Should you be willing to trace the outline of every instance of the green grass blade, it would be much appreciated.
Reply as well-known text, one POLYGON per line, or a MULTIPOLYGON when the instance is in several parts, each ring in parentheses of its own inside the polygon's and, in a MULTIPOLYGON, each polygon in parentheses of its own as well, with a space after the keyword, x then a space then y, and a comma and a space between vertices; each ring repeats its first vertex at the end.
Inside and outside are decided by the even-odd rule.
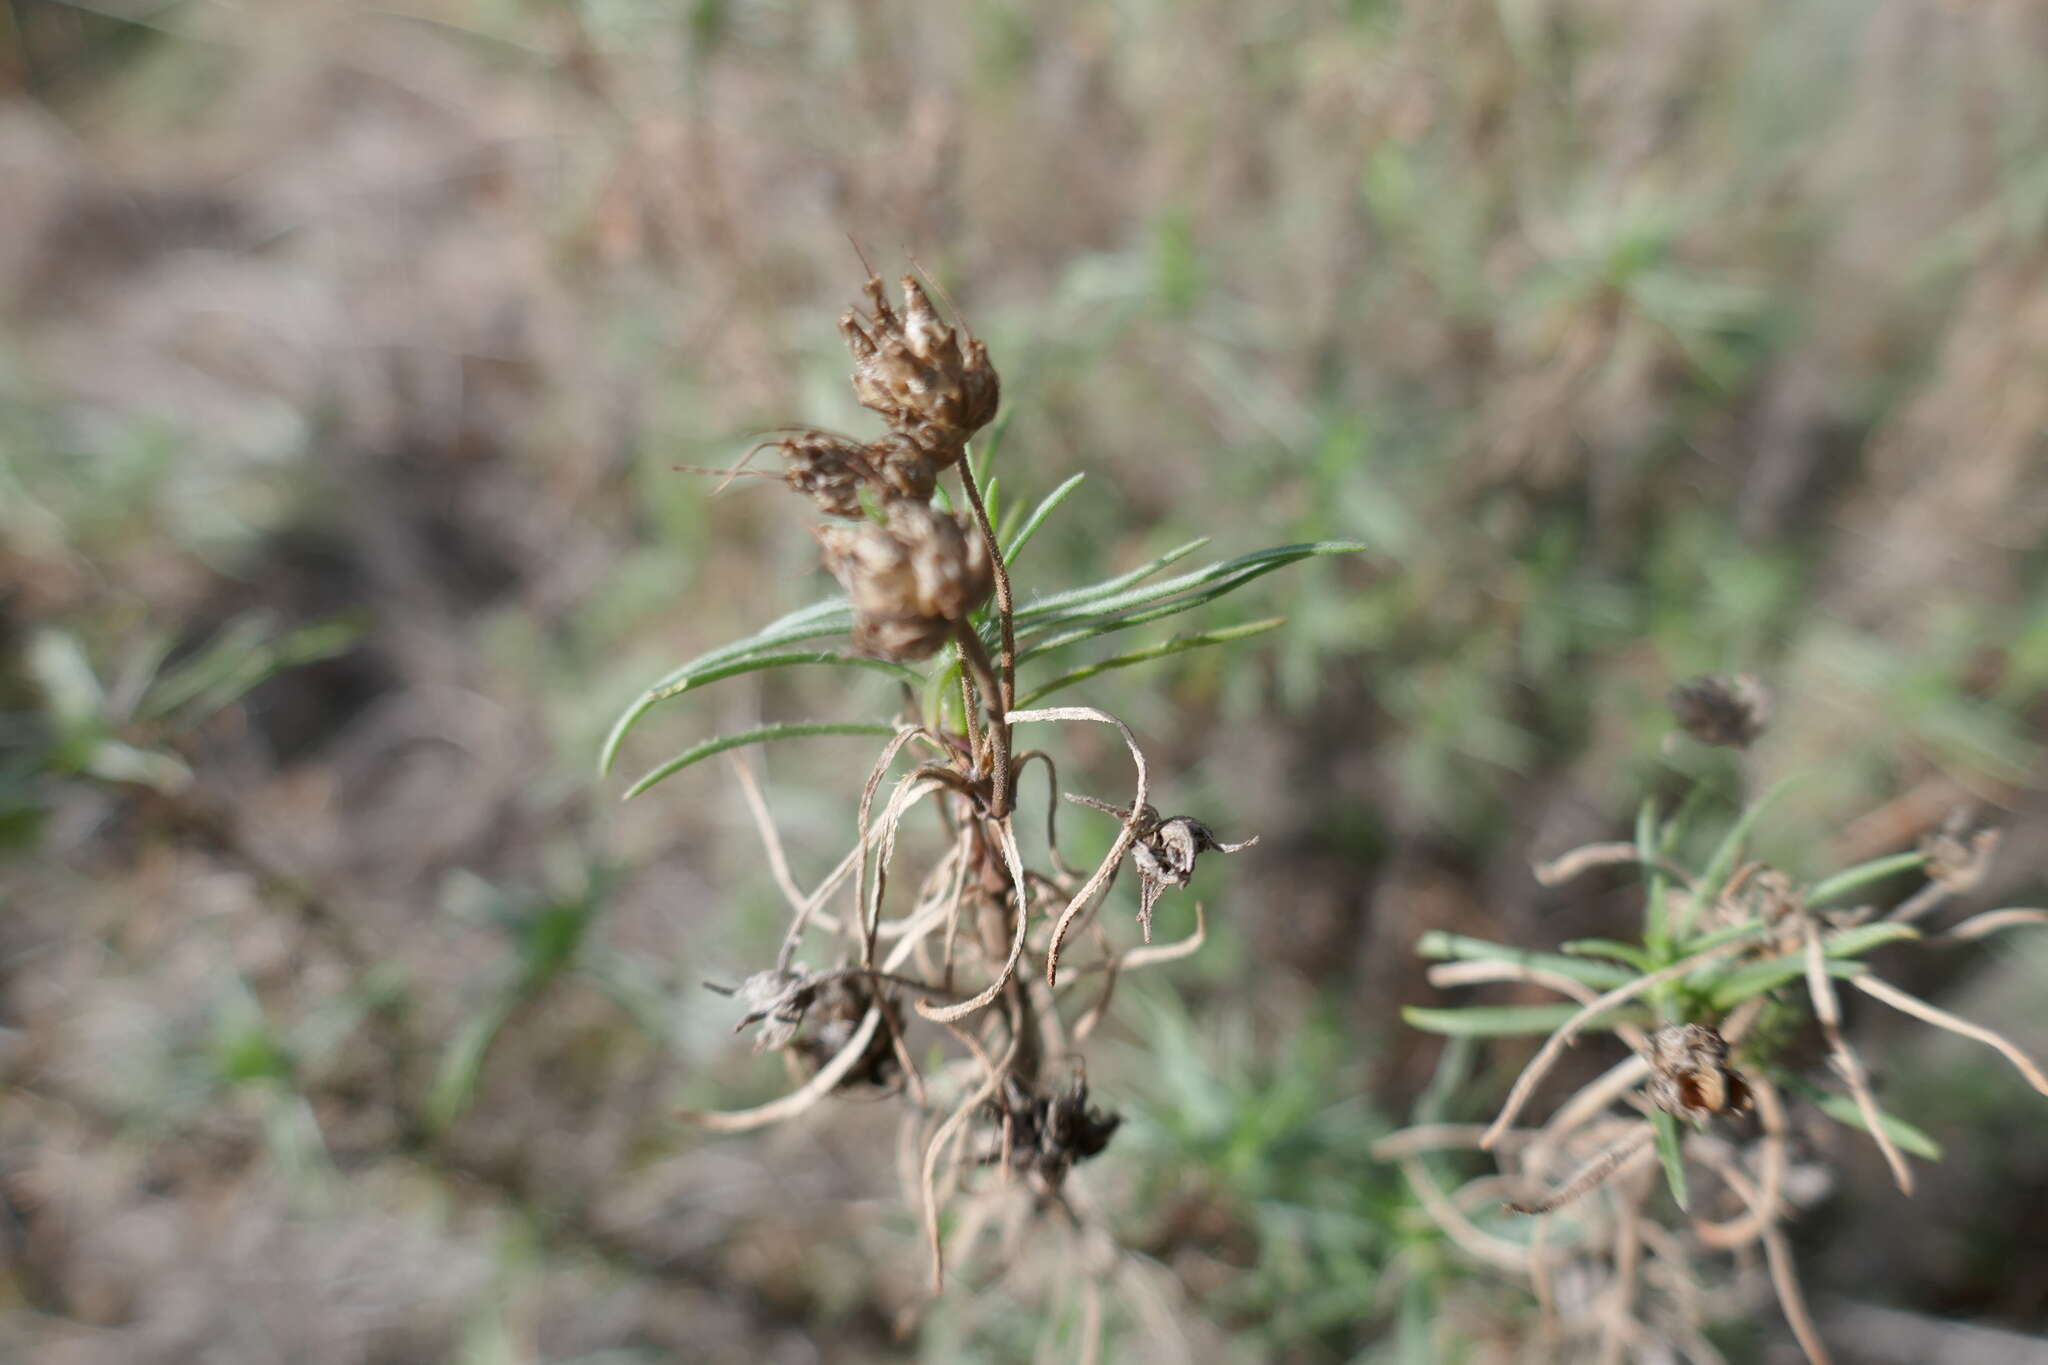
POLYGON ((506 990, 464 1020, 443 1053, 425 1108, 425 1119, 431 1132, 444 1132, 468 1106, 475 1093, 486 1056, 519 1000, 516 994, 506 990))
POLYGON ((626 735, 664 695, 674 695, 678 685, 698 674, 750 656, 808 639, 845 632, 852 628, 851 606, 843 596, 825 600, 784 616, 755 634, 706 653, 671 671, 640 694, 615 722, 600 751, 599 776, 609 775, 626 735))
POLYGON ((716 668, 694 673, 667 687, 654 690, 650 698, 654 701, 666 700, 711 683, 745 673, 792 666, 816 664, 859 668, 885 673, 912 683, 922 683, 925 677, 916 670, 898 663, 828 650, 758 655, 716 668))
POLYGON ((1599 957, 1612 959, 1627 964, 1644 975, 1656 970, 1658 966, 1649 953, 1638 946, 1608 939, 1590 938, 1565 942, 1559 946, 1563 953, 1578 957, 1599 957))
MULTIPOLYGON (((1477 1006, 1454 1008, 1402 1007, 1402 1020, 1415 1029, 1452 1037, 1496 1037, 1542 1035, 1552 1033, 1579 1013, 1581 1006, 1571 1003, 1527 1005, 1477 1006)), ((1612 1028, 1616 1022, 1628 1020, 1646 1022, 1648 1016, 1639 1009, 1623 1007, 1598 1015, 1583 1028, 1593 1031, 1612 1028)))
MULTIPOLYGON (((1805 953, 1797 950, 1744 965, 1710 979, 1709 1001, 1716 1010, 1727 1010, 1749 998, 1785 984, 1805 974, 1805 953)), ((1897 940, 1920 937, 1912 926, 1893 923, 1877 923, 1829 933, 1822 939, 1828 973, 1844 978, 1862 974, 1867 968, 1855 958, 1879 946, 1897 940)))
MULTIPOLYGON (((1943 1149, 1937 1141, 1913 1124, 1879 1109, 1878 1114, 1880 1122, 1899 1150, 1926 1160, 1939 1161, 1943 1159, 1943 1149)), ((1834 1120, 1860 1131, 1869 1131, 1859 1108, 1850 1096, 1828 1093, 1810 1083, 1788 1078, 1789 1084, 1834 1120)))
POLYGON ((1085 479, 1085 473, 1076 473, 1063 482, 1042 500, 1006 544, 1003 553, 1005 564, 1013 563, 1018 555, 1047 519, 1085 479))
POLYGON ((1201 537, 1176 547, 1126 573, 1088 586, 1068 590, 1019 606, 1016 613, 1018 625, 1045 614, 1057 615, 1072 608, 1087 605, 1120 592, 1210 544, 1210 537, 1201 537))
POLYGON ((1812 907, 1830 904, 1866 887, 1901 873, 1916 870, 1925 865, 1925 855, 1916 851, 1891 855, 1866 862, 1839 872, 1815 884, 1807 893, 1807 904, 1812 907))
POLYGON ((1601 991, 1612 989, 1635 979, 1639 973, 1617 964, 1524 949, 1441 931, 1428 931, 1418 939, 1415 951, 1423 958, 1503 962, 1554 972, 1601 991))
POLYGON ((1734 870, 1746 839, 1756 823, 1777 798, 1803 776, 1796 774, 1775 784, 1745 810, 1730 828, 1708 863, 1689 902, 1693 907, 1702 908, 1712 904, 1734 870))
POLYGON ((1689 1211, 1689 1193, 1682 1149, 1682 1135, 1676 1118, 1667 1112, 1658 1109, 1651 1114, 1655 1143, 1674 1200, 1681 1211, 1689 1211))
POLYGON ((897 731, 893 725, 872 723, 784 723, 766 726, 713 739, 692 747, 642 776, 625 793, 623 799, 631 799, 685 768, 729 750, 751 744, 793 738, 827 735, 891 736, 897 731))
MULTIPOLYGON (((1277 546, 1213 564, 1171 580, 1085 600, 1089 616, 1112 616, 1144 607, 1228 581, 1232 589, 1263 574, 1307 558, 1365 551, 1364 543, 1345 541, 1324 541, 1277 546)), ((1018 613, 1019 624, 1041 625, 1040 617, 1055 603, 1048 601, 1018 613)), ((1062 608, 1083 603, 1059 603, 1062 608)))
POLYGON ((1032 691, 1018 701, 1018 707, 1029 707, 1048 695, 1062 688, 1112 670, 1147 662, 1197 648, 1239 640, 1266 632, 1285 624, 1286 618, 1276 617, 1189 636, 1176 636, 1163 643, 1116 656, 1072 671, 1032 691))
POLYGON ((1647 879, 1645 906, 1644 939, 1654 952, 1663 952, 1668 947, 1666 917, 1667 890, 1666 879, 1659 869, 1659 844, 1655 796, 1645 799, 1639 808, 1635 826, 1635 840, 1638 862, 1647 879))

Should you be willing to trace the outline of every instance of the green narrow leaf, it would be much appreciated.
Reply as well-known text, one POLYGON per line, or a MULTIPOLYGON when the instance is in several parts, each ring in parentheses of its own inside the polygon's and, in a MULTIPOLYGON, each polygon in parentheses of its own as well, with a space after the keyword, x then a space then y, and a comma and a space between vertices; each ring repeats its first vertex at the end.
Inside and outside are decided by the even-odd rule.
MULTIPOLYGON (((1581 1006, 1569 1003, 1525 1005, 1473 1006, 1458 1008, 1402 1007, 1402 1018, 1409 1026, 1428 1032, 1455 1037, 1499 1037, 1550 1034, 1577 1015, 1581 1006)), ((1618 1022, 1645 1022, 1648 1016, 1640 1009, 1621 1007, 1597 1016, 1583 1027, 1588 1031, 1611 1029, 1618 1022)))
POLYGON ((480 1011, 465 1019, 442 1056, 425 1108, 425 1121, 434 1132, 444 1131, 467 1107, 473 1097, 487 1053, 509 1016, 517 997, 510 992, 503 992, 480 1011))
POLYGON ((1921 935, 1915 926, 1893 922, 1877 922, 1829 932, 1823 936, 1823 950, 1828 957, 1855 957, 1888 943, 1906 939, 1918 939, 1921 935))
POLYGON ((710 740, 695 746, 645 774, 626 791, 621 799, 631 799, 679 771, 720 753, 750 744, 802 737, 829 735, 891 736, 897 732, 894 726, 874 723, 784 723, 766 726, 710 740))
POLYGON ((1210 544, 1210 537, 1201 537, 1176 547, 1124 574, 1090 585, 1065 591, 1019 606, 1016 615, 1020 627, 1029 619, 1048 614, 1058 615, 1074 607, 1084 606, 1122 591, 1210 544))
MULTIPOLYGON (((1312 557, 1361 552, 1368 548, 1361 542, 1329 541, 1301 543, 1268 548, 1214 564, 1168 581, 1086 600, 1090 616, 1109 616, 1150 605, 1181 594, 1196 593, 1208 586, 1229 583, 1225 591, 1286 565, 1312 557)), ((1054 603, 1036 603, 1030 613, 1033 625, 1039 624, 1036 618, 1054 603)), ((1019 624, 1024 624, 1025 612, 1019 612, 1019 624)), ((1083 603, 1059 603, 1062 608, 1083 603)))
MULTIPOLYGON (((1752 997, 1777 988, 1804 977, 1806 969, 1804 953, 1783 955, 1744 965, 1714 981, 1709 990, 1709 1002, 1714 1010, 1724 1012, 1752 997)), ((1868 965, 1852 960, 1827 960, 1824 965, 1829 975, 1845 979, 1868 972, 1868 965)))
POLYGON ((61 735, 69 738, 103 722, 105 695, 81 642, 73 634, 55 629, 43 629, 30 640, 26 656, 28 670, 42 692, 61 735))
POLYGON ((79 766, 81 771, 101 781, 136 784, 167 793, 181 790, 191 782, 193 775, 188 766, 171 753, 137 747, 117 740, 105 739, 94 744, 79 766))
POLYGON ((1692 956, 1761 932, 1767 927, 1761 918, 1752 918, 1683 942, 1675 950, 1674 960, 1692 956))
POLYGON ((1925 855, 1918 852, 1907 852, 1875 859, 1841 871, 1815 884, 1806 895, 1809 908, 1829 904, 1863 888, 1904 872, 1916 870, 1925 865, 1925 855))
MULTIPOLYGON (((1879 1109, 1879 1121, 1898 1148, 1907 1153, 1932 1161, 1943 1160, 1943 1150, 1939 1142, 1911 1123, 1879 1109)), ((1791 1085, 1834 1120, 1860 1131, 1869 1131, 1860 1109, 1851 1097, 1827 1092, 1806 1082, 1792 1081, 1791 1085)))
POLYGON ((1085 479, 1085 473, 1076 473, 1064 481, 1040 502, 1012 537, 1008 539, 1002 554, 1006 565, 1012 563, 1047 519, 1085 479))
POLYGON ((1681 1211, 1689 1211, 1689 1193, 1682 1149, 1682 1138, 1677 1119, 1663 1110, 1654 1110, 1651 1115, 1656 1146, 1674 1200, 1681 1211))
POLYGON ((1114 632, 1124 630, 1183 613, 1221 598, 1254 579, 1296 561, 1287 560, 1261 566, 1232 578, 1222 580, 1200 592, 1174 597, 1145 609, 1102 615, 1075 615, 1047 625, 1067 624, 1070 628, 1059 634, 1039 638, 1020 650, 1019 659, 1025 659, 1114 632))
POLYGON ((148 690, 138 713, 145 718, 160 717, 209 693, 232 695, 253 684, 261 667, 265 640, 275 625, 268 612, 251 611, 232 619, 197 653, 159 677, 157 683, 148 690))
POLYGON ((1418 939, 1415 952, 1423 958, 1502 962, 1555 972, 1601 991, 1612 989, 1635 979, 1638 973, 1620 965, 1557 954, 1539 952, 1441 931, 1428 931, 1418 939))
POLYGON ((1744 843, 1755 824, 1776 799, 1804 776, 1797 774, 1777 782, 1746 809, 1731 827, 1707 865, 1689 902, 1696 907, 1711 905, 1734 870, 1744 843))
POLYGON ((912 683, 922 683, 925 679, 920 672, 903 664, 830 650, 820 650, 758 655, 729 664, 695 673, 665 688, 650 693, 653 701, 667 700, 708 684, 746 673, 802 665, 827 665, 865 669, 885 673, 912 683))
POLYGON ((826 600, 786 615, 755 634, 706 653, 671 671, 645 690, 617 719, 602 746, 599 761, 599 776, 608 775, 628 732, 671 688, 698 673, 803 640, 850 631, 853 611, 844 596, 826 600))
POLYGON ((1639 808, 1635 828, 1635 841, 1638 863, 1647 875, 1644 939, 1654 952, 1664 952, 1668 946, 1666 922, 1666 880, 1659 868, 1659 844, 1655 796, 1646 798, 1639 808))
POLYGON ((1608 939, 1590 938, 1570 941, 1559 945, 1563 953, 1574 956, 1604 957, 1625 963, 1639 972, 1647 974, 1657 969, 1657 965, 1649 953, 1638 946, 1608 939))
POLYGON ((1113 657, 1072 671, 1032 691, 1018 701, 1018 707, 1027 707, 1059 689, 1112 670, 1150 661, 1202 647, 1239 640, 1266 632, 1285 624, 1286 618, 1276 617, 1189 636, 1176 636, 1163 643, 1113 657))

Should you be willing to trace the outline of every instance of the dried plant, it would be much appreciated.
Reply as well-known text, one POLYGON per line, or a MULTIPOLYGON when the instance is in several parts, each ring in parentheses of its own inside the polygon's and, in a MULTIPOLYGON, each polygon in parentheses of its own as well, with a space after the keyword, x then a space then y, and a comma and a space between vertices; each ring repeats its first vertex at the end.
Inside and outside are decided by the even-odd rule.
POLYGON ((1033 1209, 1057 1208, 1077 1227, 1084 1207, 1069 1196, 1070 1172, 1110 1147, 1120 1119, 1090 1098, 1078 1051, 1104 1018, 1120 975, 1194 952, 1205 936, 1200 905, 1193 934, 1173 945, 1121 947, 1097 915, 1127 859, 1137 866, 1139 927, 1148 944, 1158 897, 1189 884, 1201 852, 1238 852, 1193 816, 1160 817, 1153 775, 1138 737, 1114 714, 1088 706, 1034 706, 1052 693, 1106 671, 1272 629, 1270 619, 1181 637, 1023 681, 1076 645, 1202 606, 1287 563, 1361 548, 1348 543, 1284 545, 1155 582, 1154 577, 1204 543, 1185 545, 1116 578, 1019 602, 1009 577, 1021 551, 1082 478, 1077 474, 1009 526, 969 442, 995 416, 1000 382, 985 346, 962 325, 944 323, 916 279, 905 278, 900 312, 870 276, 864 310, 843 316, 857 400, 886 419, 889 434, 870 442, 808 430, 779 437, 784 482, 841 522, 817 530, 824 563, 846 594, 790 614, 753 636, 692 661, 647 690, 618 721, 602 753, 607 771, 636 722, 660 702, 743 672, 808 664, 880 669, 905 682, 912 705, 883 721, 785 722, 700 743, 634 782, 629 797, 696 763, 739 746, 822 734, 869 733, 886 740, 865 775, 851 848, 819 887, 797 886, 764 799, 743 766, 735 770, 791 916, 776 962, 728 988, 759 1048, 782 1052, 802 1080, 790 1094, 754 1109, 695 1115, 705 1127, 732 1133, 790 1119, 852 1089, 891 1094, 905 1106, 906 1182, 924 1223, 935 1290, 944 1280, 940 1209, 957 1197, 1001 1199, 1021 1189, 1033 1209), (1132 792, 1121 805, 1063 790, 1050 752, 1016 744, 1018 731, 1060 724, 1105 725, 1121 737, 1134 769, 1132 792), (1120 823, 1105 857, 1083 873, 1062 857, 1055 814, 1062 798, 1111 814, 1120 823), (1043 865, 1027 857, 1019 829, 1020 778, 1037 762, 1049 780, 1043 865), (921 805, 934 813, 944 852, 912 879, 896 865, 900 831, 921 805), (853 651, 790 649, 804 641, 848 634, 853 651), (941 476, 954 474, 967 514, 956 514, 941 476))
MULTIPOLYGON (((1876 975, 1866 958, 1887 945, 1953 943, 2048 919, 2048 911, 2012 908, 1974 914, 1941 934, 1924 935, 1915 923, 1981 882, 1997 836, 1952 822, 1912 852, 1882 857, 1807 883, 1741 856, 1745 841, 1784 783, 1746 808, 1696 870, 1681 864, 1693 806, 1668 819, 1646 802, 1633 841, 1587 845, 1535 870, 1540 882, 1559 885, 1597 867, 1631 866, 1645 878, 1643 930, 1639 941, 1580 940, 1539 952, 1432 931, 1417 945, 1439 987, 1512 981, 1564 996, 1569 1003, 1405 1010, 1411 1025, 1461 1039, 1544 1035, 1490 1125, 1423 1124, 1386 1138, 1375 1150, 1402 1165, 1431 1216, 1470 1257, 1528 1284, 1542 1308, 1545 1358, 1718 1360, 1701 1331, 1709 1321, 1742 1313, 1769 1286, 1808 1360, 1823 1365, 1830 1357, 1803 1302, 1785 1228, 1829 1173, 1796 1160, 1786 1094, 1811 1102, 1822 1117, 1869 1134, 1904 1194, 1914 1189, 1909 1157, 1938 1159, 1941 1149, 1915 1125, 1880 1108, 1865 1065, 1843 1030, 1837 982, 1920 1019, 1998 1049, 2043 1096, 2048 1075, 2006 1037, 1919 1000, 1876 975), (1615 1034, 1631 1053, 1533 1125, 1523 1116, 1568 1046, 1595 1031, 1615 1034), (1458 1150, 1491 1152, 1499 1168, 1446 1193, 1423 1156, 1458 1150), (1836 1087, 1803 1076, 1787 1043, 1808 1019, 1821 1036, 1836 1087), (1887 912, 1851 902, 1861 893, 1916 870, 1927 882, 1887 912), (1661 1164, 1675 1211, 1652 1200, 1651 1157, 1661 1164)), ((1673 692, 1677 721, 1703 743, 1747 745, 1762 722, 1761 688, 1706 679, 1673 692)))

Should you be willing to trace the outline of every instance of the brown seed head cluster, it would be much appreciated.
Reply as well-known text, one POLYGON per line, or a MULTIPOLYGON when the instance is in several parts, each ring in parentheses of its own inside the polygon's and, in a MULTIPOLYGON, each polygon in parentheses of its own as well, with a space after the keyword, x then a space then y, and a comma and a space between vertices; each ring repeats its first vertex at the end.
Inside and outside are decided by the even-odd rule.
POLYGON ((825 566, 846 588, 855 610, 854 647, 864 653, 896 660, 924 658, 936 651, 957 623, 989 596, 993 583, 991 560, 978 529, 916 500, 899 499, 886 505, 884 522, 818 528, 825 566))
POLYGON ((1006 1163, 1010 1169, 1029 1176, 1049 1190, 1058 1188, 1073 1165, 1103 1152, 1121 1123, 1121 1116, 1090 1107, 1086 1082, 1078 1077, 1066 1090, 1048 1095, 1037 1093, 1013 1076, 1007 1076, 1000 1098, 987 1102, 981 1114, 987 1125, 981 1134, 978 1158, 983 1164, 1006 1163))
POLYGON ((1697 741, 1713 746, 1747 748, 1762 734, 1770 719, 1770 696, 1760 680, 1752 675, 1702 676, 1679 683, 1668 693, 1667 702, 1679 727, 1697 741))
POLYGON ((1698 1119, 1709 1116, 1747 1112, 1752 1102, 1750 1091, 1740 1074, 1728 1066, 1729 1046, 1718 1030, 1700 1023, 1666 1026, 1651 1037, 1648 1059, 1653 1071, 1645 1090, 1650 1100, 1661 1109, 1678 1117, 1698 1119))
POLYGON ((1000 382, 982 341, 941 321, 922 287, 911 276, 903 279, 904 305, 900 314, 888 301, 880 279, 871 275, 864 286, 869 311, 845 313, 840 326, 854 358, 853 384, 857 400, 889 421, 890 433, 867 443, 821 431, 800 432, 775 442, 784 459, 784 482, 811 497, 825 515, 862 524, 819 529, 825 567, 847 588, 855 610, 854 646, 866 654, 905 662, 930 656, 994 588, 989 549, 975 526, 930 507, 940 471, 959 462, 972 435, 995 416, 1000 382))
POLYGON ((994 417, 999 401, 999 378, 982 343, 965 330, 948 327, 939 318, 924 290, 913 277, 903 277, 904 310, 900 316, 890 305, 879 277, 871 275, 864 285, 870 312, 848 311, 839 323, 855 362, 853 382, 858 402, 883 416, 894 430, 916 441, 939 468, 947 467, 961 457, 966 440, 994 417))

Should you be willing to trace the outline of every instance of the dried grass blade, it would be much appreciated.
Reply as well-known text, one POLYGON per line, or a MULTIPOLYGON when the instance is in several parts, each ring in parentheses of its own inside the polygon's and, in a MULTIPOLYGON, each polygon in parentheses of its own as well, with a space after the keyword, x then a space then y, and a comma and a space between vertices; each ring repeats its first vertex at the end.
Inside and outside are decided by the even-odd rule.
POLYGON ((1128 725, 1114 716, 1091 707, 1058 707, 1013 711, 1005 718, 1011 725, 1040 721, 1087 721, 1114 726, 1121 733, 1136 767, 1135 793, 1126 820, 1107 856, 1062 911, 1048 944, 1046 978, 1049 986, 1056 986, 1059 950, 1072 923, 1109 881, 1136 840, 1136 832, 1149 798, 1149 775, 1145 757, 1128 725))
POLYGON ((1852 979, 1853 985, 1885 1003, 1936 1026, 1986 1044, 2002 1053, 2040 1094, 2048 1095, 2048 1076, 2016 1045, 1999 1033, 1944 1011, 1873 976, 1864 976, 1852 979))
POLYGON ((1016 926, 1008 957, 998 976, 981 992, 967 1000, 950 1006, 936 1006, 926 1000, 914 1001, 914 1007, 921 1016, 934 1022, 947 1023, 985 1008, 1011 979, 1021 958, 1030 920, 1030 904, 1028 888, 1010 820, 1006 819, 992 823, 1011 876, 1016 909, 1016 926))
POLYGON ((1845 1081, 1868 1130, 1881 1151, 1901 1192, 1909 1196, 1913 1193, 1913 1174, 1884 1126, 1859 1059, 1842 1034, 1839 1003, 1827 965, 1821 937, 1814 920, 1809 916, 1802 921, 1807 987, 1836 1069, 1845 1081))
POLYGON ((792 1118, 808 1109, 836 1087, 860 1060, 880 1024, 881 1009, 871 1006, 845 1046, 801 1087, 785 1096, 752 1109, 733 1111, 681 1111, 681 1116, 715 1132, 731 1133, 748 1131, 792 1118))

